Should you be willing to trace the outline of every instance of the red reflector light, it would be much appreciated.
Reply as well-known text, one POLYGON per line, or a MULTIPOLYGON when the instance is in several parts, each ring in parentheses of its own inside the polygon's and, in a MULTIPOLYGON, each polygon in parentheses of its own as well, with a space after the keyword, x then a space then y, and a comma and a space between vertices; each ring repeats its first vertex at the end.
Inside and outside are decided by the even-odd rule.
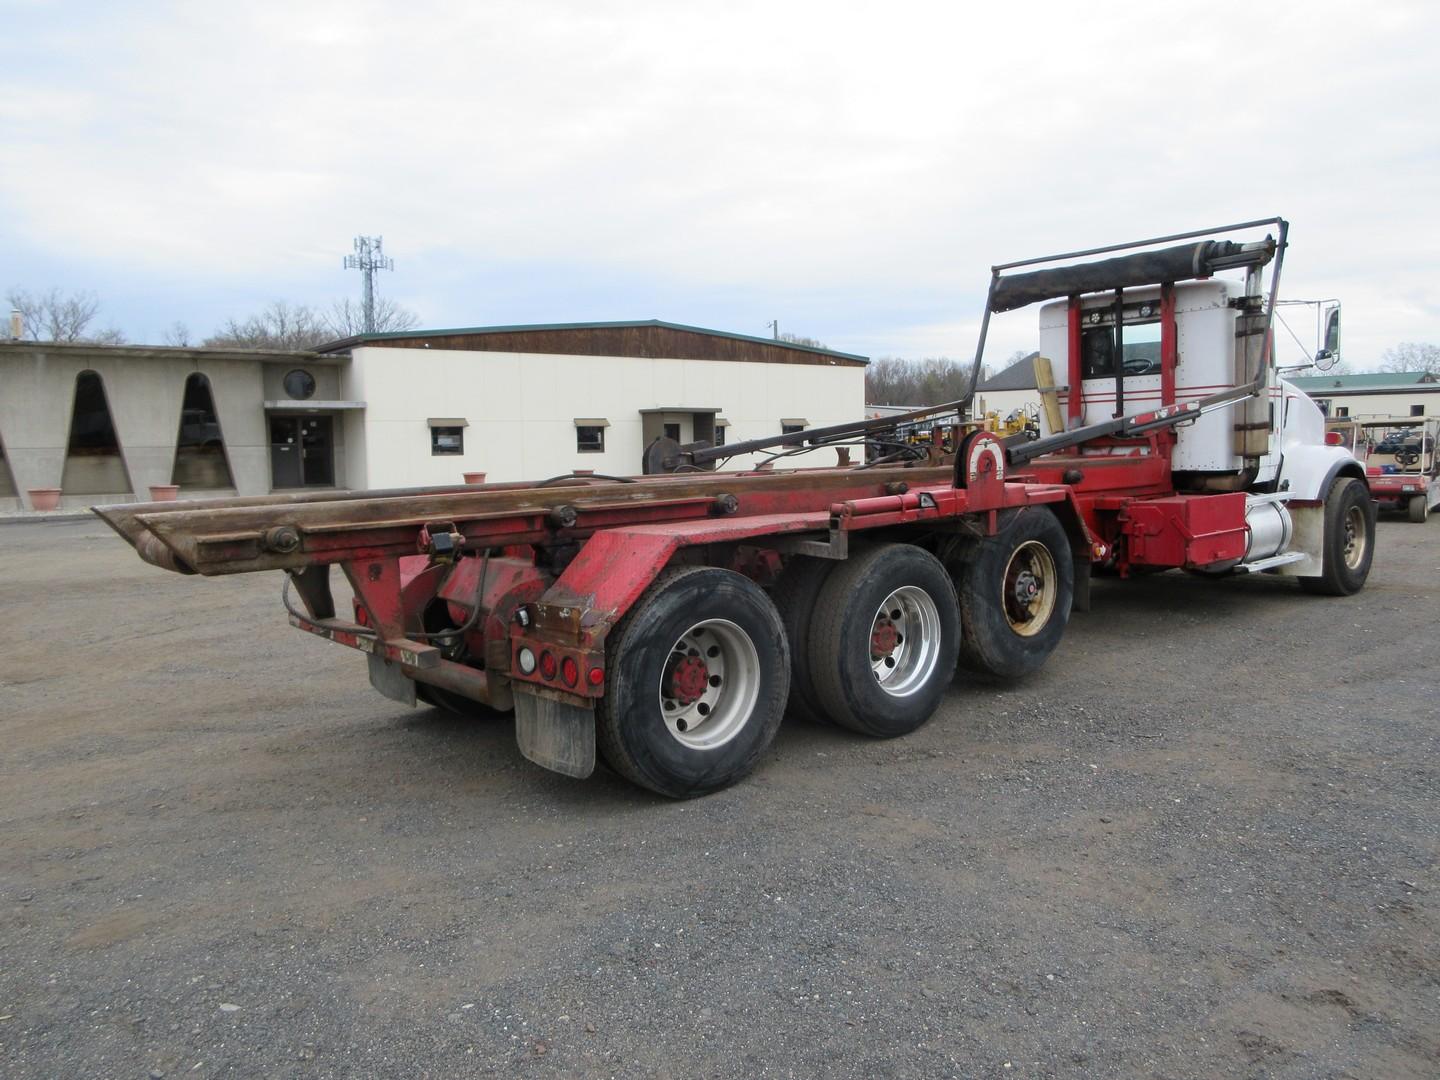
POLYGON ((368 613, 364 607, 357 604, 355 607, 355 615, 357 624, 364 626, 369 626, 369 618, 368 613))
POLYGON ((591 686, 597 687, 602 685, 604 680, 604 673, 602 669, 598 667, 593 667, 588 671, 587 680, 591 686))
POLYGON ((562 679, 566 685, 574 686, 578 683, 579 675, 579 669, 577 664, 573 658, 565 657, 561 664, 561 675, 562 679))
POLYGON ((1332 446, 1339 446, 1344 445, 1344 438, 1341 432, 1332 431, 1326 433, 1325 440, 1326 444, 1332 446))
POLYGON ((1372 465, 1367 465, 1365 469, 1366 474, 1372 476, 1378 476, 1383 474, 1383 470, 1380 466, 1372 465))
POLYGON ((542 676, 548 680, 553 680, 557 673, 558 664, 554 655, 547 650, 541 653, 539 666, 542 676))

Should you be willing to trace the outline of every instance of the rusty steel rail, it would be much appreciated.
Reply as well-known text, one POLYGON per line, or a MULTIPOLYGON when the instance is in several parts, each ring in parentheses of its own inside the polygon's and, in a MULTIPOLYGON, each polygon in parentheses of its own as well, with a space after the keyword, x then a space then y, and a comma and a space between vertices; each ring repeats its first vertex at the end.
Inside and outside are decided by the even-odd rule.
POLYGON ((837 502, 896 493, 914 486, 945 482, 950 468, 896 468, 799 470, 792 472, 651 476, 624 483, 598 482, 583 476, 548 482, 280 496, 99 506, 93 509, 149 563, 177 572, 211 575, 305 568, 355 560, 418 554, 417 538, 425 527, 443 523, 462 535, 467 550, 582 538, 607 527, 826 509, 837 502))

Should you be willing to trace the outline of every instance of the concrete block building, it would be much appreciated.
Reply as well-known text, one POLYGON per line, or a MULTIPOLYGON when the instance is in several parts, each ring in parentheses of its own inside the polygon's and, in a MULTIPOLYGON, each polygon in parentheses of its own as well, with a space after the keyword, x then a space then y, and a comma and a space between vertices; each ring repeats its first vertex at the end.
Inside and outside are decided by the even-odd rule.
MULTIPOLYGON (((457 484, 465 472, 484 471, 492 481, 537 479, 581 469, 614 474, 639 473, 644 448, 660 434, 686 441, 729 442, 856 419, 864 414, 864 357, 754 337, 652 321, 475 328, 360 336, 304 352, 0 342, 0 509, 27 507, 30 489, 60 488, 64 507, 147 498, 150 485, 179 484, 183 497, 263 494, 273 491, 457 484)), ((729 468, 750 466, 754 459, 734 459, 729 468)))

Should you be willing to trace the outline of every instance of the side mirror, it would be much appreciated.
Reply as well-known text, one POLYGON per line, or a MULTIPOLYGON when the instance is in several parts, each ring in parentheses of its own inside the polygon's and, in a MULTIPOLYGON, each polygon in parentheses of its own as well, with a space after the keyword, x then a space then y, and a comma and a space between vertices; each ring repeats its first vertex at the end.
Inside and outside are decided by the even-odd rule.
POLYGON ((1324 314, 1324 329, 1320 351, 1317 357, 1332 358, 1338 359, 1341 346, 1341 313, 1338 302, 1324 314))

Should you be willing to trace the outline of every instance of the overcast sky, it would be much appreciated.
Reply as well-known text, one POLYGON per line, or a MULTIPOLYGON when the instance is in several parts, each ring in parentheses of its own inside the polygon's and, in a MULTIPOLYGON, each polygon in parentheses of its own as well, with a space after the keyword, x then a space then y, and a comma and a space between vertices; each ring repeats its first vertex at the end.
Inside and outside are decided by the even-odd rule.
MULTIPOLYGON (((359 275, 340 266, 356 233, 382 234, 397 270, 381 276, 380 290, 418 312, 425 327, 656 318, 763 336, 769 321, 851 353, 910 356, 971 356, 990 263, 1277 213, 1293 222, 1283 293, 1344 300, 1346 359, 1363 369, 1398 341, 1440 342, 1439 5, 1418 2, 1193 4, 729 3, 248 1, 167 3, 0 0, 0 287, 90 289, 101 297, 105 319, 135 341, 155 341, 178 319, 198 337, 277 298, 320 305, 359 291, 359 275)), ((999 358, 1034 341, 1034 310, 1004 319, 990 355, 999 358)), ((1291 319, 1308 345, 1314 325, 1302 314, 1291 319)))

